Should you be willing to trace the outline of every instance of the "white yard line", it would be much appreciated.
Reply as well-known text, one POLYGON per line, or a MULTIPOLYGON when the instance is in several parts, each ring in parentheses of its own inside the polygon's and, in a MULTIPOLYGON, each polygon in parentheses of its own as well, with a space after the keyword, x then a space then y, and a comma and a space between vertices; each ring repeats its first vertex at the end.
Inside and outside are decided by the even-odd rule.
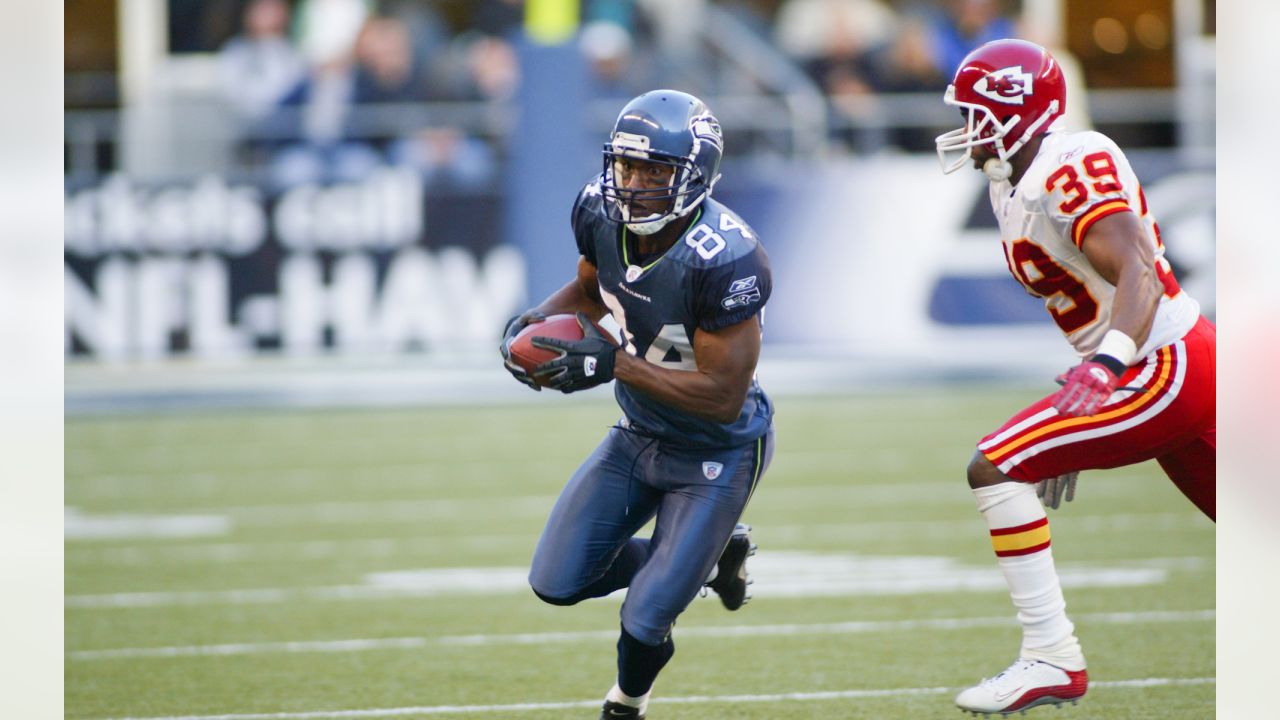
MULTIPOLYGON (((363 718, 386 718, 421 715, 515 712, 539 710, 563 710, 598 707, 602 701, 597 700, 493 705, 449 705, 296 712, 124 718, 118 720, 309 720, 363 718)), ((652 699, 651 704, 728 704, 794 702, 887 697, 921 696, 949 694, 960 689, 947 687, 920 687, 767 694, 707 696, 660 697, 652 699)), ((1090 688, 1137 688, 1215 684, 1216 677, 1195 678, 1150 678, 1090 683, 1090 688)))
MULTIPOLYGON (((194 562, 215 564, 280 560, 388 557, 398 554, 445 553, 461 548, 469 550, 492 550, 535 542, 537 530, 524 533, 474 535, 460 534, 330 540, 271 540, 213 543, 154 542, 152 538, 126 538, 127 543, 116 539, 108 546, 82 541, 84 537, 67 537, 80 542, 69 543, 65 550, 68 565, 150 566, 159 563, 188 565, 194 562)), ((949 539, 973 534, 976 525, 972 520, 936 521, 901 520, 800 525, 771 525, 758 531, 761 538, 771 538, 773 544, 807 542, 817 539, 848 542, 865 541, 881 542, 889 538, 926 539, 949 539)), ((1117 530, 1212 531, 1213 526, 1206 521, 1203 527, 1196 521, 1199 515, 1187 513, 1122 513, 1111 515, 1060 515, 1053 518, 1055 530, 1066 534, 1117 530)))
MULTIPOLYGON (((85 661, 142 658, 197 656, 219 656, 276 653, 347 652, 395 649, 415 649, 432 646, 474 646, 560 644, 614 639, 618 633, 614 630, 593 631, 466 635, 249 643, 236 643, 213 645, 126 648, 72 651, 67 654, 68 660, 85 661)), ((1012 616, 994 617, 944 618, 891 621, 859 621, 835 623, 756 625, 680 628, 680 638, 707 637, 738 637, 846 634, 924 630, 960 630, 973 628, 1015 626, 1012 616)), ((1084 614, 1073 616, 1074 621, 1086 624, 1115 625, 1158 623, 1187 623, 1213 621, 1216 617, 1216 610, 1195 610, 1084 614)))
MULTIPOLYGON (((883 596, 930 592, 985 592, 1008 589, 1002 574, 988 564, 968 564, 945 556, 879 556, 863 554, 779 550, 761 553, 751 562, 758 597, 883 596)), ((445 568, 431 567, 371 573, 359 584, 213 590, 183 590, 69 595, 64 598, 65 609, 263 604, 289 602, 342 601, 413 597, 492 596, 528 593, 527 566, 498 566, 445 568)), ((1063 587, 1135 587, 1165 583, 1173 570, 1197 570, 1213 566, 1209 558, 1189 557, 1060 564, 1059 575, 1063 587)))

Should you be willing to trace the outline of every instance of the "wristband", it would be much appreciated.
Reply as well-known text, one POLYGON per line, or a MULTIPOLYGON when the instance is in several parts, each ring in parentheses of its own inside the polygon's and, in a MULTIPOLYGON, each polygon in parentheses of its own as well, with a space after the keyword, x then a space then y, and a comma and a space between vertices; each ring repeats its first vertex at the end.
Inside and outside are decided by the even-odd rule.
POLYGON ((1115 359, 1121 364, 1122 368, 1126 368, 1134 363, 1137 353, 1137 348, 1134 340, 1120 330, 1110 329, 1104 336, 1096 351, 1094 356, 1108 356, 1115 359))
POLYGON ((1099 353, 1095 355, 1089 360, 1102 365, 1112 372, 1117 378, 1121 377, 1127 369, 1127 366, 1117 359, 1109 355, 1099 353))

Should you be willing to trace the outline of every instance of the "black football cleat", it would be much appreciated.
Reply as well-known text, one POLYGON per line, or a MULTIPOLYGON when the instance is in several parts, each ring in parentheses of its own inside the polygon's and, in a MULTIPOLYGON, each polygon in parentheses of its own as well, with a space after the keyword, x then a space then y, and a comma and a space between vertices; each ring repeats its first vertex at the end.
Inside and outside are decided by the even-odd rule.
POLYGON ((747 590, 751 583, 746 568, 746 559, 756 553, 757 547, 751 542, 749 525, 738 523, 717 564, 718 569, 716 577, 708 585, 719 597, 723 605, 730 611, 735 611, 742 607, 751 597, 747 590))
POLYGON ((603 706, 600 716, 600 720, 645 720, 645 715, 641 714, 639 708, 634 707, 606 700, 603 706))

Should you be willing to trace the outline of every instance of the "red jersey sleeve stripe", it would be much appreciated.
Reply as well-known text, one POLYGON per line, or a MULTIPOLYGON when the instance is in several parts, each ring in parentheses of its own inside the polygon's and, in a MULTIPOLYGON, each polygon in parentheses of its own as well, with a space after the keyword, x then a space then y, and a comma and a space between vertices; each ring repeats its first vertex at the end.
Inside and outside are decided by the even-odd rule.
POLYGON ((1120 198, 1106 201, 1094 206, 1076 218, 1072 226, 1072 239, 1077 248, 1081 247, 1084 238, 1088 231, 1095 222, 1109 215, 1119 212, 1130 210, 1128 203, 1120 198))

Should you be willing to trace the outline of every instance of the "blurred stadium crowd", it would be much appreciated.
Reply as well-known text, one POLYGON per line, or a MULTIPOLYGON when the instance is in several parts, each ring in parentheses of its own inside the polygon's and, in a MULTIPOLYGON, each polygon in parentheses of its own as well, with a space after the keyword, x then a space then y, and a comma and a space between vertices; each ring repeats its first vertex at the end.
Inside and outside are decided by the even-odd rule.
MULTIPOLYGON (((465 189, 490 183, 501 163, 507 109, 521 82, 519 43, 526 39, 529 2, 518 0, 168 0, 169 55, 216 54, 218 114, 234 142, 234 168, 276 188, 358 179, 384 163, 417 168, 427 181, 465 189)), ((889 123, 889 131, 873 135, 856 131, 857 120, 877 112, 868 102, 885 93, 942 92, 953 69, 970 49, 996 37, 1021 36, 1045 43, 1050 33, 1023 19, 1019 0, 583 0, 574 3, 577 47, 590 70, 588 96, 615 110, 626 99, 652 87, 675 86, 705 96, 805 93, 821 97, 827 133, 823 148, 861 152, 889 147, 930 152, 935 128, 889 123), (707 34, 729 38, 718 45, 705 41, 707 34), (757 50, 734 58, 745 45, 757 50)), ((85 1, 67 3, 68 109, 120 104, 119 78, 111 73, 75 73, 93 40, 76 32, 85 1)), ((734 151, 769 150, 764 133, 745 135, 734 151)))

